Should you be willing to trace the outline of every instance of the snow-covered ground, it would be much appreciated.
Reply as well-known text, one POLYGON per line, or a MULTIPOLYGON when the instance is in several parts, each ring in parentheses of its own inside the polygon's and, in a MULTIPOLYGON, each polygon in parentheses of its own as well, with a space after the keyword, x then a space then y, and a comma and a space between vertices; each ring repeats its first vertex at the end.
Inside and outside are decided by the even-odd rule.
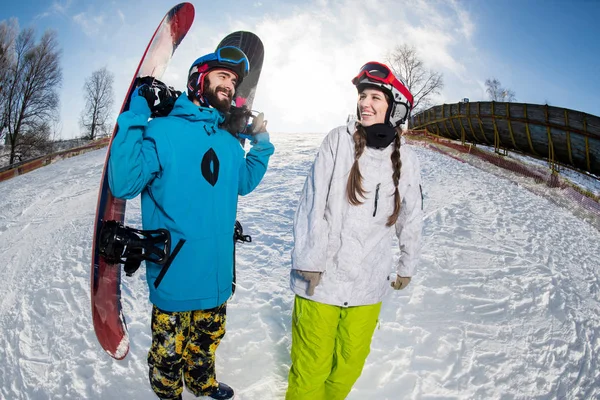
MULTIPOLYGON (((509 180, 421 147, 414 147, 422 163, 425 215, 423 258, 417 274, 406 291, 391 292, 384 305, 365 368, 348 399, 600 399, 600 232, 568 209, 509 180)), ((150 343, 150 311, 143 271, 124 279, 123 300, 131 338, 131 351, 124 361, 113 360, 99 347, 92 329, 89 279, 92 226, 105 149, 56 163, 0 184, 0 399, 153 399, 147 380, 146 353, 150 343)), ((277 148, 266 177, 256 191, 240 201, 239 219, 254 242, 238 247, 238 290, 228 306, 228 332, 217 353, 218 378, 236 388, 240 400, 283 399, 290 362, 292 294, 288 288, 292 218, 305 177, 323 134, 275 135, 271 137, 277 148)), ((139 200, 128 203, 127 223, 140 225, 139 200)))

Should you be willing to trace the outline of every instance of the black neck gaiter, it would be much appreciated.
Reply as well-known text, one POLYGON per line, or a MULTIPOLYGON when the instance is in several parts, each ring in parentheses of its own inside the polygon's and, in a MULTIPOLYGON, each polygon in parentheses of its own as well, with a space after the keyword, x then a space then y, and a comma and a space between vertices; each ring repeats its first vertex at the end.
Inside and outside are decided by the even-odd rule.
POLYGON ((370 126, 364 127, 364 129, 367 135, 367 146, 371 148, 376 148, 380 149, 388 147, 394 140, 397 134, 396 129, 391 127, 387 124, 383 123, 375 124, 370 126))

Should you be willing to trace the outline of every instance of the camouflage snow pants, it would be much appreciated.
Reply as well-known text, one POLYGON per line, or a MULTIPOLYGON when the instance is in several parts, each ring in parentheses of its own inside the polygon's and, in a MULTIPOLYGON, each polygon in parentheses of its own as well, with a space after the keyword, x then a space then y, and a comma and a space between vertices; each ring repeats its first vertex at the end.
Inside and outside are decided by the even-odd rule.
POLYGON ((226 303, 220 306, 209 310, 200 310, 185 312, 169 312, 163 311, 154 306, 152 313, 152 343, 148 354, 149 378, 152 389, 160 399, 179 399, 183 389, 183 379, 188 390, 196 396, 202 396, 211 393, 218 385, 215 375, 215 352, 221 340, 225 334, 226 310, 226 303))

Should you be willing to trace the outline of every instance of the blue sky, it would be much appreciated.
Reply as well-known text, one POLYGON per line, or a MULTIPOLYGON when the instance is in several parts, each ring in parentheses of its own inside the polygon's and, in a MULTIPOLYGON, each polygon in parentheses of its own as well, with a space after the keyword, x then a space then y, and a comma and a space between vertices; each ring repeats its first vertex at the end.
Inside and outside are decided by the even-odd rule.
MULTIPOLYGON (((253 108, 264 111, 273 132, 326 132, 345 121, 347 115, 354 112, 356 96, 350 80, 361 65, 368 60, 383 60, 388 52, 401 43, 413 44, 429 67, 444 74, 445 87, 435 103, 453 103, 467 96, 473 101, 486 99, 484 81, 492 76, 514 91, 518 102, 545 103, 600 115, 600 81, 597 72, 600 61, 600 1, 584 0, 459 1, 385 0, 231 1, 225 2, 192 1, 196 9, 195 23, 173 58, 163 80, 180 89, 185 86, 185 75, 191 62, 214 47, 226 33, 239 29, 255 31, 264 41, 266 54, 262 77, 253 108)), ((177 2, 161 0, 131 1, 24 0, 4 3, 0 12, 0 20, 16 17, 21 27, 35 26, 40 35, 46 28, 57 29, 63 53, 62 57, 64 80, 61 90, 61 137, 68 138, 79 135, 78 120, 83 104, 83 82, 93 71, 105 66, 115 74, 115 114, 118 109, 139 59, 151 35, 166 11, 177 2)))

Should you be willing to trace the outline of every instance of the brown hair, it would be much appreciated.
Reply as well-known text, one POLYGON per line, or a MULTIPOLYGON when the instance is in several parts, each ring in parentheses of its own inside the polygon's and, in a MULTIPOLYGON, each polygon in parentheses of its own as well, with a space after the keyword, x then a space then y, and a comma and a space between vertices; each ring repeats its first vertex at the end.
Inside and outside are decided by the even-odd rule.
MULTIPOLYGON (((346 193, 350 204, 355 206, 363 203, 358 197, 365 197, 365 191, 362 186, 362 176, 359 169, 359 165, 358 161, 362 154, 366 145, 366 132, 363 126, 357 123, 357 128, 353 136, 355 147, 354 162, 348 178, 346 193)), ((401 206, 401 200, 398 188, 402 164, 400 157, 401 135, 400 127, 396 127, 397 134, 394 140, 394 148, 391 157, 393 172, 392 176, 395 187, 394 198, 394 208, 393 212, 388 218, 386 225, 389 227, 394 225, 399 215, 401 206)))

